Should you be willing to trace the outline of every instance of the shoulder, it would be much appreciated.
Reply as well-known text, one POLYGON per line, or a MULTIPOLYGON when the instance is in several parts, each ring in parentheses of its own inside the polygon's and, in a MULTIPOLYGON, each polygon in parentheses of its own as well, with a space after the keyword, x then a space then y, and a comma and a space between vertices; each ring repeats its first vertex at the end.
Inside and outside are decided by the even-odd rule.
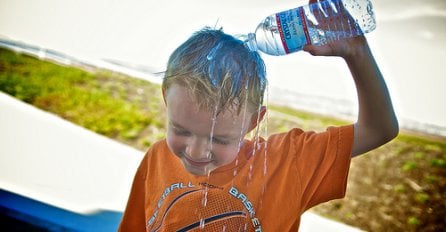
POLYGON ((312 131, 305 131, 299 128, 295 128, 285 133, 272 134, 272 135, 268 137, 268 144, 275 146, 283 145, 287 143, 298 144, 314 144, 328 142, 331 140, 333 142, 338 141, 353 141, 354 127, 353 125, 348 125, 344 126, 334 127, 329 127, 324 131, 320 132, 312 131))
POLYGON ((301 129, 293 129, 285 133, 275 134, 271 135, 267 140, 268 152, 274 156, 280 156, 280 159, 285 159, 289 161, 299 161, 303 162, 308 159, 316 159, 315 161, 322 159, 327 155, 333 157, 341 156, 350 157, 353 143, 353 125, 346 125, 348 126, 330 127, 321 132, 309 131, 304 131, 301 129))
POLYGON ((167 145, 167 143, 165 139, 156 142, 149 147, 142 160, 140 164, 138 169, 138 173, 145 179, 147 175, 148 170, 158 166, 159 163, 166 162, 168 162, 164 160, 170 158, 170 156, 166 154, 170 153, 170 151, 167 145))
POLYGON ((163 154, 169 153, 170 151, 168 147, 167 143, 165 139, 163 139, 156 142, 149 147, 145 155, 145 159, 152 159, 159 156, 160 157, 164 156, 163 154))

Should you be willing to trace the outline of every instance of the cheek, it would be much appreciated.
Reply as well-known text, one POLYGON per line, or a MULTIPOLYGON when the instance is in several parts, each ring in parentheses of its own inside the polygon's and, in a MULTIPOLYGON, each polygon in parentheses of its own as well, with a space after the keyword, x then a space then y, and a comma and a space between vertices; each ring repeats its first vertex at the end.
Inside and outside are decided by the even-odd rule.
POLYGON ((168 146, 172 152, 176 154, 176 155, 180 155, 181 153, 184 149, 184 141, 177 136, 172 135, 169 133, 167 133, 166 141, 168 146))
POLYGON ((216 158, 220 164, 228 164, 230 163, 237 157, 238 153, 238 148, 236 147, 226 147, 224 148, 214 149, 213 152, 216 158))

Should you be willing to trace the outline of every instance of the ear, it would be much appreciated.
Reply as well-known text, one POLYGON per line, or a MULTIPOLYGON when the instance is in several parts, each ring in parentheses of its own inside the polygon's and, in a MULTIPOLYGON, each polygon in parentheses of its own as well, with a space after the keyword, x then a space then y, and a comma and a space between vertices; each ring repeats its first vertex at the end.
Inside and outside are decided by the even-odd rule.
POLYGON ((250 127, 249 125, 248 132, 249 132, 255 128, 256 128, 258 124, 262 121, 265 115, 267 110, 265 106, 261 106, 260 109, 252 114, 250 122, 250 127))

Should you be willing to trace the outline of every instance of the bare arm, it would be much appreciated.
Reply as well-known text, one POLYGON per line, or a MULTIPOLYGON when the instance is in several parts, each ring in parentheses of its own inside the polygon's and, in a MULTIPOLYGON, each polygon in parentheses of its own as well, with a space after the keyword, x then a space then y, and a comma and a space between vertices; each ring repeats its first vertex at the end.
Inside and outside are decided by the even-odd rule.
POLYGON ((355 54, 344 57, 354 79, 358 96, 359 109, 357 122, 355 124, 354 142, 352 152, 352 156, 356 156, 376 148, 386 143, 396 137, 399 131, 398 124, 393 108, 390 96, 384 79, 374 58, 364 37, 356 39, 362 42, 357 46, 355 54))
POLYGON ((362 36, 331 43, 323 46, 307 46, 303 49, 315 56, 340 56, 345 60, 349 68, 355 83, 358 97, 359 109, 357 121, 354 126, 354 141, 352 151, 352 156, 359 155, 378 147, 393 139, 398 134, 399 128, 390 97, 385 81, 371 52, 365 37, 362 36))

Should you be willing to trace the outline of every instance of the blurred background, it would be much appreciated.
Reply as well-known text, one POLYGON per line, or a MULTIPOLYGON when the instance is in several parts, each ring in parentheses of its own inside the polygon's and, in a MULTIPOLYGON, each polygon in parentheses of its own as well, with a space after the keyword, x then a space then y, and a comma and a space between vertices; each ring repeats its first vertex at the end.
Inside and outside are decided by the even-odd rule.
MULTIPOLYGON (((79 0, 39 0, 35 1, 17 0, 0 0, 0 34, 2 38, 26 43, 53 50, 93 63, 106 61, 110 64, 130 67, 152 73, 163 71, 169 54, 193 32, 205 26, 222 27, 225 32, 232 34, 245 34, 253 31, 261 20, 268 15, 307 3, 301 0, 269 1, 265 0, 249 1, 203 1, 195 0, 187 1, 99 0, 95 1, 79 0)), ((443 67, 446 63, 446 0, 398 0, 392 1, 372 0, 377 20, 377 29, 367 36, 376 58, 388 83, 399 119, 403 127, 446 136, 446 108, 444 103, 446 80, 443 67)), ((336 58, 315 58, 302 52, 282 57, 263 56, 266 61, 270 86, 270 100, 288 101, 291 106, 337 116, 351 117, 356 114, 356 95, 352 80, 344 63, 336 58)))

